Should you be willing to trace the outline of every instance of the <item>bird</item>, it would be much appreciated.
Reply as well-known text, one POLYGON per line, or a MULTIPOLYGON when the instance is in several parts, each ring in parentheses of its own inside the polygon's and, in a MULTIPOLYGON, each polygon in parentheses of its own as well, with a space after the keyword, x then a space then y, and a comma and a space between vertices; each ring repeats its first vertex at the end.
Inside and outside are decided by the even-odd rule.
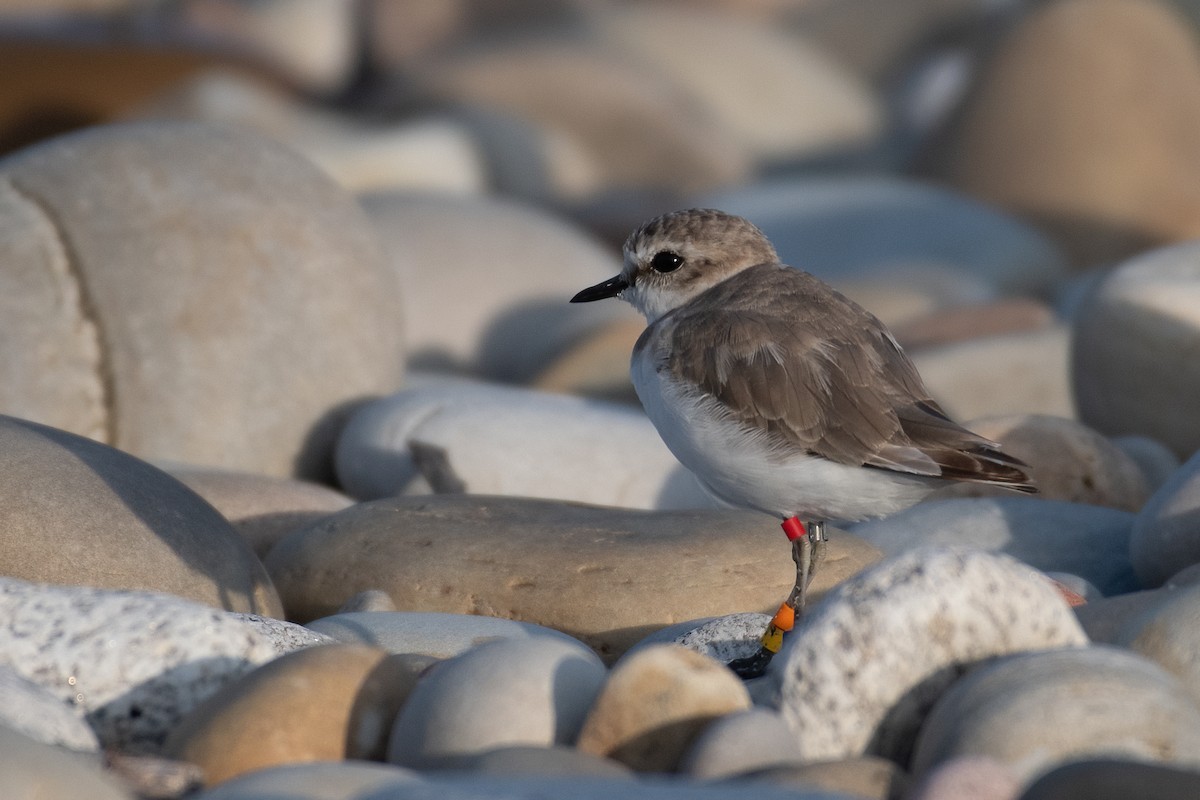
POLYGON ((810 273, 784 264, 765 234, 747 219, 714 209, 685 209, 661 215, 636 228, 623 245, 623 268, 616 276, 579 292, 569 302, 584 303, 618 296, 643 314, 647 324, 632 351, 630 375, 639 400, 667 447, 713 497, 725 505, 754 509, 780 518, 796 564, 795 585, 766 629, 757 654, 729 663, 732 670, 746 678, 762 674, 806 605, 808 586, 824 555, 828 521, 850 522, 888 515, 913 505, 940 486, 953 482, 993 484, 1028 493, 1037 492, 1028 465, 1003 451, 1000 445, 957 424, 936 402, 894 336, 877 317, 810 273))

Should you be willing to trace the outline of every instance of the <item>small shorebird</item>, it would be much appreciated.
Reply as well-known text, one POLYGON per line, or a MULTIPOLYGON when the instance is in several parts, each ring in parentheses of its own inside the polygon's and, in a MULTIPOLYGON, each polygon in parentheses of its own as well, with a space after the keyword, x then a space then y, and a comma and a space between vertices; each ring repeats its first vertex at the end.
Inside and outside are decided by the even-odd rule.
POLYGON ((642 312, 649 323, 632 350, 631 377, 639 398, 666 445, 715 497, 730 505, 756 509, 781 518, 797 565, 796 585, 765 632, 759 653, 729 665, 743 676, 761 674, 805 603, 807 586, 824 553, 826 520, 852 521, 886 515, 908 507, 948 480, 996 484, 1026 492, 1036 492, 1024 463, 951 420, 931 398, 915 368, 886 327, 870 313, 809 273, 783 265, 764 233, 745 219, 708 208, 667 213, 642 225, 626 240, 622 273, 575 295, 570 302, 587 302, 618 296, 642 312))

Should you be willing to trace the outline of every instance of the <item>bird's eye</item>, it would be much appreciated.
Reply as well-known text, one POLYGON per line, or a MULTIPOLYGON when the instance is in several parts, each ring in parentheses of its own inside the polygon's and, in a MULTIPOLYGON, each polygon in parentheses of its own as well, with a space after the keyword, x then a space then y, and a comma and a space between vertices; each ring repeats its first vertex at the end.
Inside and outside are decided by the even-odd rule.
POLYGON ((651 267, 659 273, 668 273, 677 269, 684 263, 684 259, 675 253, 668 251, 661 251, 654 255, 650 262, 651 267))

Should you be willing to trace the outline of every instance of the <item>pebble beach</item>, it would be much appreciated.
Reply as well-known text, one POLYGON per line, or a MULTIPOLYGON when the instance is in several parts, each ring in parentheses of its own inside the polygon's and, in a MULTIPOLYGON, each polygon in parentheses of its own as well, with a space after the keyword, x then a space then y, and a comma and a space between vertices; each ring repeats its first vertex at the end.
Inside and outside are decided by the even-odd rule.
POLYGON ((1200 796, 1200 3, 1186 0, 194 0, 176 3, 57 0, 0 7, 0 799, 22 800, 1177 800, 1200 796), (568 304, 572 295, 619 272, 622 240, 647 218, 687 207, 721 208, 761 227, 785 263, 818 276, 886 322, 948 414, 1030 465, 1037 495, 960 482, 890 517, 832 524, 806 610, 762 678, 739 679, 725 663, 751 655, 796 574, 778 518, 718 504, 668 450, 632 392, 628 358, 646 323, 623 302, 568 304))

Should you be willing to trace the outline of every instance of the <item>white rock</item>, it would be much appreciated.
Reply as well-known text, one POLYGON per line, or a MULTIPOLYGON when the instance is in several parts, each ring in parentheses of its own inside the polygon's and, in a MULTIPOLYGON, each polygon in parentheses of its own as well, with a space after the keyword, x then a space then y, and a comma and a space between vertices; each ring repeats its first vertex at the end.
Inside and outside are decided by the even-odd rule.
POLYGON ((546 638, 585 647, 583 643, 559 631, 532 623, 486 616, 432 612, 364 611, 341 613, 312 621, 305 626, 320 635, 340 642, 366 644, 394 653, 420 654, 436 658, 449 658, 459 655, 484 642, 496 640, 526 640, 546 638))
POLYGON ((1174 574, 1191 565, 1200 562, 1200 539, 1195 534, 1200 522, 1200 453, 1197 453, 1179 468, 1151 497, 1137 516, 1133 526, 1130 544, 1130 556, 1136 573, 1148 588, 1160 585, 1174 574))
POLYGON ((771 619, 770 615, 757 612, 742 612, 728 615, 692 620, 665 627, 647 636, 628 650, 626 656, 641 648, 655 644, 674 643, 724 663, 735 659, 752 655, 759 649, 762 635, 771 619))
POLYGON ((708 725, 687 751, 679 766, 679 771, 694 778, 709 779, 725 778, 765 768, 788 764, 798 764, 804 759, 788 726, 777 712, 763 708, 753 708, 726 715, 708 725))
POLYGON ((1072 357, 1072 376, 1081 419, 1106 434, 1144 434, 1165 444, 1183 458, 1200 449, 1200 427, 1196 423, 1196 398, 1200 396, 1200 361, 1193 356, 1200 347, 1200 244, 1191 242, 1155 250, 1124 263, 1093 290, 1075 317, 1072 357))
POLYGON ((658 510, 715 506, 692 476, 679 465, 642 412, 626 406, 500 386, 458 384, 405 391, 358 409, 345 428, 336 449, 336 468, 340 484, 351 494, 364 500, 399 494, 465 491, 472 494, 512 495, 658 510))
POLYGON ((131 753, 153 753, 162 743, 168 731, 191 709, 230 681, 278 654, 271 641, 248 625, 220 611, 167 595, 32 584, 5 578, 0 584, 0 663, 82 709, 103 746, 131 753))
POLYGON ((892 178, 842 178, 777 180, 719 192, 703 198, 695 203, 747 217, 766 232, 785 263, 807 270, 827 281, 891 269, 937 266, 966 271, 1007 292, 1039 293, 1050 288, 1066 273, 1065 261, 1055 247, 1035 229, 963 195, 920 183, 892 178))
POLYGON ((800 622, 767 672, 779 698, 780 710, 794 732, 806 760, 840 759, 871 751, 903 763, 921 719, 929 706, 968 664, 998 655, 1026 650, 1086 645, 1087 640, 1069 607, 1049 580, 1029 567, 1003 555, 939 547, 923 547, 885 561, 838 586, 800 622))
POLYGON ((436 766, 439 759, 483 752, 497 747, 522 744, 541 745, 573 743, 588 710, 605 679, 605 670, 598 657, 584 646, 547 638, 488 642, 439 665, 419 682, 396 719, 388 746, 388 761, 404 766, 436 766))
POLYGON ((0 724, 39 742, 82 752, 96 753, 99 748, 96 736, 75 707, 44 687, 24 678, 10 668, 0 666, 0 724))
POLYGON ((313 646, 332 643, 336 639, 300 625, 269 617, 252 614, 228 612, 231 617, 248 625, 271 641, 278 655, 313 646))
POLYGON ((1094 646, 1085 648, 1015 655, 985 664, 954 685, 934 706, 917 740, 912 771, 919 776, 945 760, 966 755, 988 756, 1008 766, 1024 784, 1064 763, 1102 757, 1200 766, 1200 710, 1173 676, 1154 663, 1120 648, 1094 646))
POLYGON ((414 365, 452 366, 511 381, 530 379, 561 349, 611 319, 637 315, 622 303, 568 304, 568 300, 577 292, 617 273, 620 268, 620 258, 586 233, 541 210, 509 201, 424 194, 378 193, 360 199, 384 247, 385 254, 404 289, 406 343, 414 365))
POLYGON ((1043 571, 1061 571, 1080 576, 1098 587, 1105 595, 1119 594, 1141 588, 1128 556, 1135 516, 1131 513, 1102 507, 1014 496, 1001 498, 965 498, 922 503, 892 516, 847 526, 851 532, 892 555, 924 545, 961 545, 1008 554, 1043 571))

